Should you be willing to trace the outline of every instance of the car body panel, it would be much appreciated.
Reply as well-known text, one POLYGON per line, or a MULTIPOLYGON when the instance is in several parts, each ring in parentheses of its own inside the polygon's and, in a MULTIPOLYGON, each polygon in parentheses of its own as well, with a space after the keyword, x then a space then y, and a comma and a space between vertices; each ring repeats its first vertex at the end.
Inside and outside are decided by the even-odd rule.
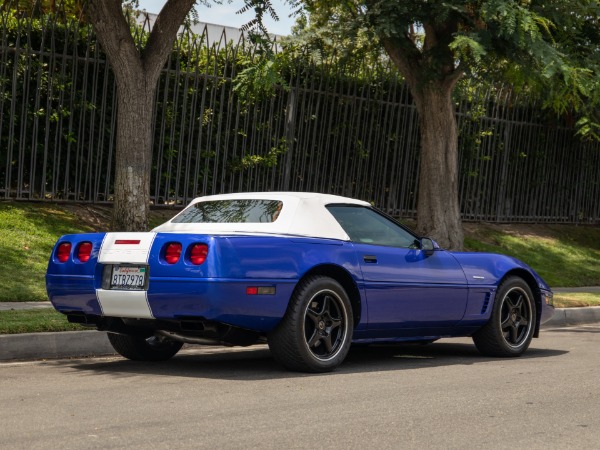
POLYGON ((457 324, 463 318, 468 296, 468 287, 462 268, 450 253, 443 251, 436 251, 429 255, 418 249, 394 248, 361 244, 354 244, 357 254, 363 256, 359 259, 361 266, 367 299, 370 308, 369 329, 417 328, 423 325, 445 327, 457 324))
POLYGON ((544 300, 551 290, 532 269, 517 259, 495 254, 449 252, 437 247, 430 251, 353 242, 325 207, 330 204, 369 208, 369 203, 341 197, 299 193, 259 193, 203 197, 191 203, 239 197, 275 199, 284 205, 270 224, 225 224, 220 232, 219 224, 202 224, 194 229, 194 224, 169 222, 147 233, 85 233, 60 237, 51 255, 46 276, 49 298, 56 309, 68 315, 79 314, 101 322, 105 318, 142 320, 145 326, 158 328, 167 321, 200 320, 214 322, 266 335, 276 327, 284 316, 295 288, 308 274, 335 274, 343 277, 347 286, 351 286, 355 311, 354 342, 365 342, 436 339, 440 337, 470 335, 489 320, 496 291, 503 278, 513 273, 529 279, 539 307, 538 324, 552 316, 552 309, 544 300), (148 281, 145 289, 109 289, 112 265, 143 267, 148 281), (192 264, 189 252, 194 244, 207 245, 206 261, 199 265, 192 264), (167 263, 164 251, 170 243, 181 243, 182 253, 176 264, 167 263), (88 262, 78 261, 76 249, 83 242, 92 242, 92 251, 88 262), (67 262, 57 260, 57 248, 63 242, 71 242, 73 251, 67 262), (324 231, 320 233, 318 224, 323 224, 324 231))

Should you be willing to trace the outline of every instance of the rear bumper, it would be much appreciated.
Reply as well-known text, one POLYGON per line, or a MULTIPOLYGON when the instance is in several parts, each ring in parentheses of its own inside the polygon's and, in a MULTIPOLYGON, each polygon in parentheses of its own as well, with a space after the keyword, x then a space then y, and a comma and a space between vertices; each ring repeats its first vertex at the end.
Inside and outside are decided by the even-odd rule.
POLYGON ((76 277, 64 275, 48 275, 47 280, 48 291, 51 302, 58 311, 65 313, 77 313, 96 316, 166 320, 201 319, 219 322, 259 332, 268 332, 277 325, 285 313, 296 282, 292 280, 288 281, 259 279, 255 280, 162 278, 150 278, 148 291, 104 290, 95 285, 93 276, 76 277), (250 286, 266 286, 275 287, 275 295, 248 295, 245 290, 250 286))

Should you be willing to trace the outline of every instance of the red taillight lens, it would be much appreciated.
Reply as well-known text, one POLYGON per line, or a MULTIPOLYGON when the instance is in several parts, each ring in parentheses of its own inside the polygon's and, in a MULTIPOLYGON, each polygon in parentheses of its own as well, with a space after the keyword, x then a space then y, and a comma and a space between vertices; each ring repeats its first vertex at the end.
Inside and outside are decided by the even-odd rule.
POLYGON ((194 244, 191 248, 189 259, 192 264, 196 265, 200 265, 204 263, 206 259, 208 252, 208 246, 205 244, 194 244))
POLYGON ((72 246, 71 243, 67 242, 63 242, 58 246, 57 253, 57 258, 59 262, 63 263, 68 261, 70 256, 72 246))
POLYGON ((83 242, 79 244, 77 251, 77 255, 78 259, 82 262, 88 262, 91 256, 92 249, 93 247, 91 242, 83 242))
POLYGON ((182 249, 182 245, 179 243, 170 243, 166 245, 165 255, 165 259, 169 264, 173 264, 177 263, 180 257, 182 249))

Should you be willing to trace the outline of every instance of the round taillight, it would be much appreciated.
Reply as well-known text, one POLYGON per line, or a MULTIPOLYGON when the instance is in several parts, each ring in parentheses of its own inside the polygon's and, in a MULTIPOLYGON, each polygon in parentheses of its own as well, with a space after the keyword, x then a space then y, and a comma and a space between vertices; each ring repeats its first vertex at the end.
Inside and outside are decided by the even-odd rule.
POLYGON ((77 255, 78 259, 82 262, 88 262, 91 256, 92 249, 93 247, 91 242, 83 242, 79 244, 77 251, 77 255))
POLYGON ((63 263, 68 261, 70 256, 72 246, 71 243, 67 242, 63 242, 58 246, 57 253, 57 258, 59 262, 63 263))
POLYGON ((182 250, 182 245, 179 243, 170 243, 166 245, 165 254, 165 259, 167 263, 172 264, 177 263, 180 257, 182 250))
POLYGON ((208 252, 208 246, 205 244, 195 244, 191 247, 189 259, 192 264, 196 265, 200 265, 204 263, 206 259, 208 252))

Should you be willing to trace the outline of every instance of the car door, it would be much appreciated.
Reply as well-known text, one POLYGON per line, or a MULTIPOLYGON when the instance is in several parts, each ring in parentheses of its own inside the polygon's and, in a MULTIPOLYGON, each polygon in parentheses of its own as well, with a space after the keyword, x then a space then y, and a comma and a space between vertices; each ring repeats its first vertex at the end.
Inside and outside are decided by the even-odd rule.
POLYGON ((420 249, 420 243, 416 236, 394 221, 373 209, 366 207, 346 205, 331 205, 327 208, 333 214, 352 240, 361 266, 368 306, 368 323, 371 330, 384 330, 436 328, 445 328, 456 324, 462 319, 467 305, 468 289, 466 278, 460 265, 450 253, 441 249, 426 251, 420 249))

